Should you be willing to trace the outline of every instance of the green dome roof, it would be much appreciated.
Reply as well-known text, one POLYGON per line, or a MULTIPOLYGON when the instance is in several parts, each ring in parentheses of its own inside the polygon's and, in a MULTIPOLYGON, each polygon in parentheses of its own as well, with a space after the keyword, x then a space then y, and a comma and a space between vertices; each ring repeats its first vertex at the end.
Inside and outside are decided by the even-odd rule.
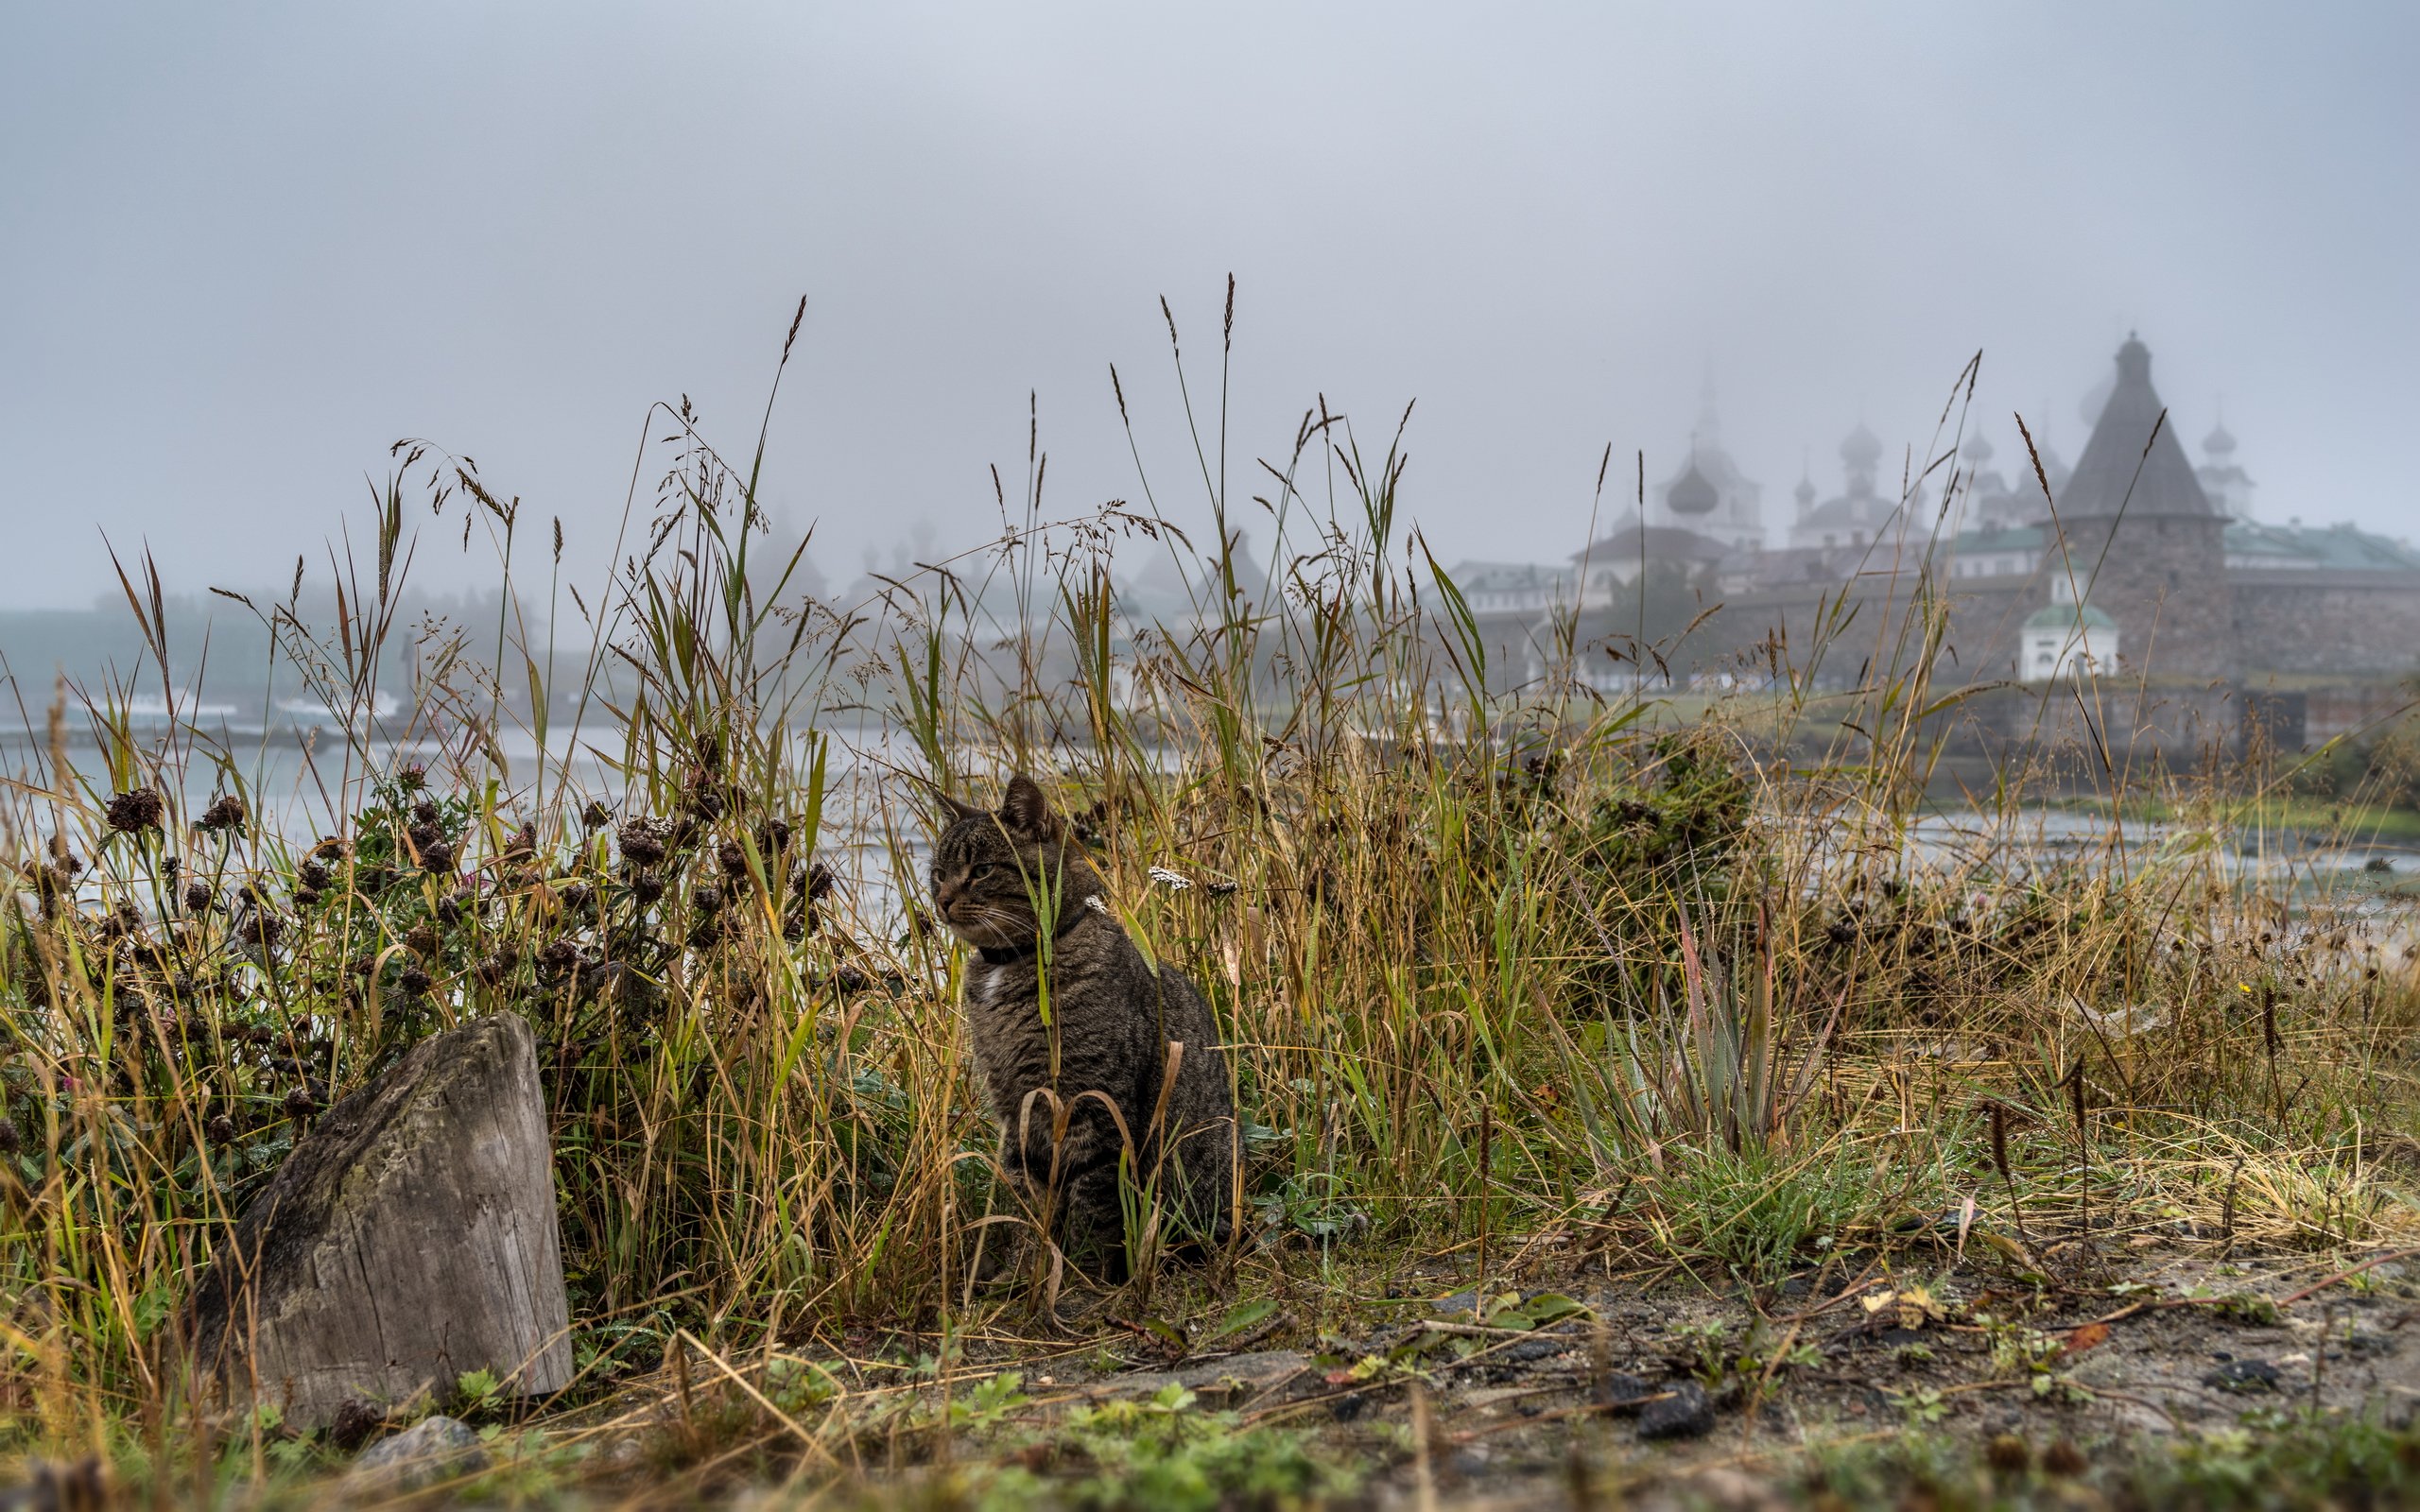
POLYGON ((2085 629, 2114 629, 2118 627, 2113 617, 2088 603, 2080 606, 2068 604, 2053 604, 2036 611, 2024 622, 2025 629, 2069 628, 2081 624, 2085 629))

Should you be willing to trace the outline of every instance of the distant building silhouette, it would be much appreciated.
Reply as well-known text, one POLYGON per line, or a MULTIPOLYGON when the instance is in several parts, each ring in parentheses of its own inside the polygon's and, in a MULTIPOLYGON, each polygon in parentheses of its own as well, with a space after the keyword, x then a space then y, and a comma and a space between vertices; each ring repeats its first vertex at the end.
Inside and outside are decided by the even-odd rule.
POLYGON ((2222 422, 2204 437, 2197 467, 2153 387, 2150 350, 2132 334, 2119 348, 2089 439, 2070 471, 2042 440, 2006 461, 1983 435, 1965 438, 1949 466, 1932 469, 1929 494, 1889 474, 1922 474, 1927 459, 1888 470, 1881 442, 1860 422, 1839 445, 1842 490, 1822 503, 1812 476, 1799 482, 1782 546, 1767 544, 1755 495, 1716 437, 1709 398, 1684 464, 1651 495, 1650 507, 1563 565, 1465 563, 1471 607, 1487 624, 1502 678, 1515 682, 1545 670, 1540 628, 1558 615, 1578 615, 1579 641, 1632 633, 1616 606, 1643 603, 1647 582, 1689 594, 1702 613, 1685 644, 1664 649, 1675 676, 1739 677, 1813 643, 1822 617, 1854 605, 1872 641, 1875 622, 1904 611, 1922 586, 1950 608, 1940 678, 1955 682, 2123 676, 2172 685, 2270 687, 2388 681, 2420 671, 2420 550, 2351 524, 2267 524, 2253 512, 2254 486, 2222 422))

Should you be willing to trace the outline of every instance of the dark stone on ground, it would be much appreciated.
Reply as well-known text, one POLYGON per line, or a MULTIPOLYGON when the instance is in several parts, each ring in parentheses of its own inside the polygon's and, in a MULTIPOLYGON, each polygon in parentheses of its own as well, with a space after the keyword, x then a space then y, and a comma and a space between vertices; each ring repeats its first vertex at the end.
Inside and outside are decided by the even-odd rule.
POLYGON ((97 1512, 112 1505, 110 1482, 100 1458, 95 1455, 75 1463, 54 1463, 34 1458, 26 1465, 26 1481, 18 1485, 0 1486, 0 1512, 97 1512))
POLYGON ((2240 1393, 2278 1390, 2280 1372, 2275 1365, 2260 1359, 2237 1359, 2229 1361, 2203 1376, 2204 1383, 2240 1393))
POLYGON ((1694 1382, 1674 1384, 1670 1396, 1647 1404, 1639 1413, 1637 1434, 1641 1440, 1660 1440, 1701 1437, 1712 1431, 1715 1421, 1712 1402, 1703 1388, 1694 1382))
POLYGON ((1509 1364, 1537 1361, 1562 1352, 1572 1347, 1572 1340, 1563 1337, 1540 1337, 1516 1341, 1492 1354, 1491 1360, 1509 1364))
POLYGON ((1598 1404, 1611 1407, 1617 1411, 1636 1411, 1635 1404, 1655 1393, 1655 1388, 1640 1377, 1621 1372, 1611 1372, 1598 1383, 1595 1391, 1595 1399, 1598 1404))

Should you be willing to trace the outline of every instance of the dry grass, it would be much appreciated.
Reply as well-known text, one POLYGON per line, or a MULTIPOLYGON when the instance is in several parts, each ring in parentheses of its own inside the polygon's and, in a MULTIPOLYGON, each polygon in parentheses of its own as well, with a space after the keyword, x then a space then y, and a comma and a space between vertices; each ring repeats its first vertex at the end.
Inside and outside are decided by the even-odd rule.
MULTIPOLYGON (((683 1427, 663 1471, 703 1486, 742 1462, 823 1477, 947 1442, 891 1416, 873 1339, 923 1339, 942 1378, 968 1345, 1035 1354, 1124 1332, 1111 1318, 1206 1327, 1238 1288, 1299 1287, 1305 1256, 1418 1252, 1499 1277, 1601 1266, 1755 1284, 1847 1249, 2080 1274, 2142 1233, 2198 1246, 2353 1247, 2407 1238, 2411 965, 2303 878, 2236 876, 2225 825, 2275 774, 2217 766, 2147 797, 2211 819, 2147 850, 2123 838, 2053 862, 2000 843, 2029 821, 2020 771, 1969 842, 1910 843, 1946 721, 1929 679, 1943 619, 1920 575, 1848 694, 1794 676, 1685 717, 1647 691, 1609 701, 1573 676, 1593 648, 1568 626, 1547 680, 1509 691, 1490 679, 1479 627, 1397 511, 1401 450, 1367 457, 1340 417, 1310 414, 1266 499, 1284 543, 1273 570, 1236 555, 1218 435, 1198 468, 1220 545, 1199 551, 1149 507, 1046 520, 1040 451, 1001 540, 844 609, 804 602, 767 550, 749 467, 728 466, 684 410, 661 414, 656 502, 630 512, 612 585, 524 602, 527 526, 465 461, 404 447, 362 562, 339 558, 340 619, 318 627, 267 605, 280 652, 338 710, 367 711, 401 664, 417 679, 409 730, 354 729, 313 757, 341 827, 315 849, 261 813, 248 753, 136 734, 119 687, 59 708, 6 814, 11 902, 0 934, 0 1431, 19 1452, 108 1453, 153 1483, 204 1487, 270 1473, 277 1435, 194 1413, 172 1319, 190 1275, 313 1114, 432 1029, 491 1011, 528 1015, 545 1054, 581 1380, 533 1420, 607 1422, 616 1383, 652 1381, 683 1427), (1203 983, 1229 1031, 1252 1138, 1248 1223, 1205 1276, 1145 1274, 1104 1303, 1034 1275, 1004 1291, 967 1284, 979 1220, 1004 1211, 955 1019, 959 955, 917 909, 922 780, 977 794, 1009 769, 1042 772, 1083 827, 1132 930, 1203 983), (494 627, 399 625, 411 493, 496 546, 506 591, 494 627), (1173 555, 1200 595, 1190 613, 1145 626, 1116 611, 1109 566, 1141 552, 1173 555), (854 1352, 859 1376, 829 1390, 799 1372, 854 1352), (514 765, 508 733, 565 754, 514 765), (579 689, 573 745, 548 724, 579 689), (91 724, 96 757, 64 739, 69 718, 91 724)), ((172 696, 158 577, 144 562, 128 582, 172 696)), ((1789 669, 1850 656, 1830 643, 1784 649, 1789 669)))

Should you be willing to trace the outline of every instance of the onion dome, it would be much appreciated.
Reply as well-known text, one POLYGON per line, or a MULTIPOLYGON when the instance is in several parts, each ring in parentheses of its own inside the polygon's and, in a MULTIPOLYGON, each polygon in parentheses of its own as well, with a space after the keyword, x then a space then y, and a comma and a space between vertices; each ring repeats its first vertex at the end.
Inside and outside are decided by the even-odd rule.
POLYGON ((1877 464, 1882 455, 1881 442, 1861 421, 1841 444, 1840 455, 1844 464, 1853 470, 1870 470, 1877 464))
POLYGON ((1667 505, 1675 513, 1686 515, 1702 515, 1711 512, 1720 502, 1720 495, 1714 485, 1704 475, 1693 458, 1685 472, 1671 485, 1667 494, 1667 505))
POLYGON ((1962 442, 1962 449, 1966 459, 1975 466, 1979 468, 1988 465, 1995 455, 1995 450, 1986 438, 1979 433, 1962 442))
POLYGON ((2118 350, 2116 358, 2118 384, 2149 385, 2151 358, 2147 346, 2140 341, 2137 334, 2130 330, 2128 339, 2118 350))
POLYGON ((1802 475, 1802 479, 1795 489, 1794 496, 1798 505, 1802 511, 1812 507, 1817 494, 1817 490, 1810 478, 1802 475))
POLYGON ((2237 445, 2236 439, 2221 421, 2203 440, 2204 449, 2211 457, 2223 459, 2231 455, 2237 445))

